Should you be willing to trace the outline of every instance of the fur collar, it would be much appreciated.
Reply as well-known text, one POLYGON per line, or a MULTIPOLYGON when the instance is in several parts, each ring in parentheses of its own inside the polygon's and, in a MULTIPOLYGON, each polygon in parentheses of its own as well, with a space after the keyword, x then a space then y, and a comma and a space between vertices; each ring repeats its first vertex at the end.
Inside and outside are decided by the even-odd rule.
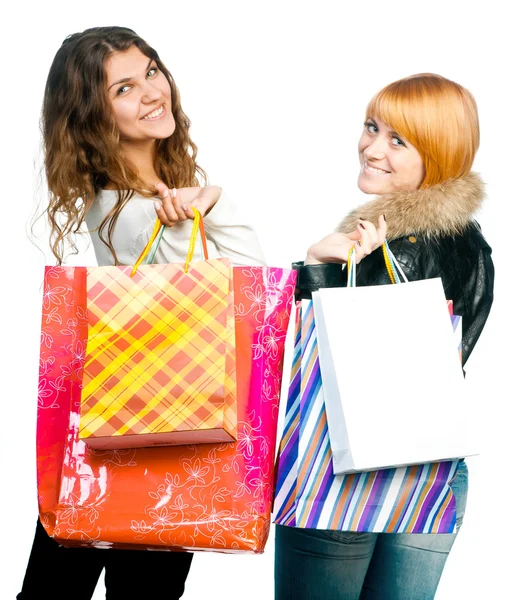
POLYGON ((347 234, 356 229, 359 217, 377 224, 379 215, 384 213, 388 227, 387 239, 391 240, 414 234, 432 238, 461 233, 472 222, 474 215, 481 206, 485 196, 483 181, 477 173, 471 172, 465 177, 438 184, 430 188, 417 190, 412 192, 400 192, 378 196, 349 213, 336 230, 347 234))

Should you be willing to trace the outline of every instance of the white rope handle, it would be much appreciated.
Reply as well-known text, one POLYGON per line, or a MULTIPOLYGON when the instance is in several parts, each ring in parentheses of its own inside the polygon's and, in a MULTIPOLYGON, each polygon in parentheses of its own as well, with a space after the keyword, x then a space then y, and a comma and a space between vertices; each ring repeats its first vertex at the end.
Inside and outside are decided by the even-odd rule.
MULTIPOLYGON (((352 248, 349 254, 348 262, 347 267, 347 287, 356 287, 356 269, 355 252, 355 248, 352 248)), ((398 283, 407 283, 408 279, 399 263, 394 255, 391 250, 387 241, 385 241, 384 244, 389 258, 393 266, 398 272, 402 278, 403 282, 398 278, 398 283)))

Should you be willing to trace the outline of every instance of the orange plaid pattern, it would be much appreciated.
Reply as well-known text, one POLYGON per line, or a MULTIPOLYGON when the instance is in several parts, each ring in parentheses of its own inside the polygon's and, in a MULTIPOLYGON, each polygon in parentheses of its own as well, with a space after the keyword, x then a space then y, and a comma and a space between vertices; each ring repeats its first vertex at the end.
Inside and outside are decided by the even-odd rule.
POLYGON ((191 263, 188 273, 178 264, 142 265, 132 278, 130 266, 96 267, 87 270, 87 293, 89 328, 81 404, 80 437, 95 448, 120 448, 170 444, 209 443, 235 440, 237 436, 235 345, 232 266, 228 258, 191 263))

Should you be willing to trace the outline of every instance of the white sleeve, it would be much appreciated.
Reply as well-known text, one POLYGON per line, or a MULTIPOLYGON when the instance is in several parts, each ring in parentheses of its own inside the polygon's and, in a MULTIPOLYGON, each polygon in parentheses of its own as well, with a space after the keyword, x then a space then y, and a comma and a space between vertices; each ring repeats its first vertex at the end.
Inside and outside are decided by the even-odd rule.
POLYGON ((241 209, 222 192, 221 196, 213 208, 204 218, 205 233, 207 238, 214 244, 222 257, 230 258, 235 266, 265 266, 266 262, 255 231, 241 209))

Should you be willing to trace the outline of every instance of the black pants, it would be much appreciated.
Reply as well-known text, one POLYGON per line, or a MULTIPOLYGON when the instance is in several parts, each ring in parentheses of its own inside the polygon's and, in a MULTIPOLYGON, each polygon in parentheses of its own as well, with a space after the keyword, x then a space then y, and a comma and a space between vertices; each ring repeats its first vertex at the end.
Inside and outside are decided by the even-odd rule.
POLYGON ((38 519, 35 537, 22 588, 16 600, 34 600, 43 598, 51 600, 89 600, 92 596, 102 569, 105 568, 106 600, 177 600, 182 597, 193 554, 186 552, 172 552, 83 548, 64 548, 48 536, 38 519))

